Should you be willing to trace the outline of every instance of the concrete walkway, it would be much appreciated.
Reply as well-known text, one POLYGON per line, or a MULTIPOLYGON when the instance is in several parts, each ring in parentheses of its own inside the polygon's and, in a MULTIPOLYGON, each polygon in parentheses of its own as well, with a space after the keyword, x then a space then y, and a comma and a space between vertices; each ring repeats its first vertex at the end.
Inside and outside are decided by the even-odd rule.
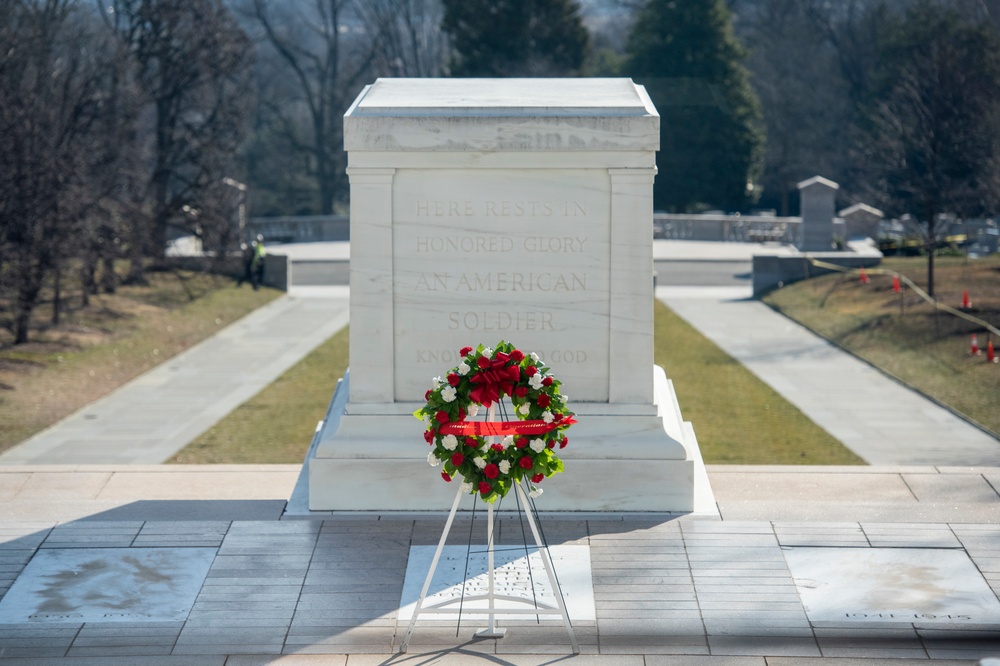
POLYGON ((346 287, 328 287, 292 291, 236 322, 215 335, 0 455, 0 465, 33 464, 157 464, 165 461, 245 401, 255 395, 348 322, 349 293, 346 287))
POLYGON ((749 287, 659 287, 656 292, 657 298, 741 363, 828 432, 870 464, 881 465, 1000 465, 1000 441, 890 378, 752 298, 749 287))
MULTIPOLYGON (((587 666, 847 666, 903 664, 970 665, 1000 654, 1000 499, 995 468, 775 467, 708 466, 722 517, 599 514, 541 514, 549 545, 576 549, 556 558, 557 573, 575 570, 570 561, 586 561, 583 577, 561 578, 570 597, 591 588, 592 607, 573 597, 574 631, 583 655, 573 658, 565 627, 553 620, 499 621, 509 631, 503 640, 473 637, 483 620, 464 616, 457 636, 455 620, 419 619, 407 655, 396 654, 408 623, 401 615, 412 549, 434 547, 445 524, 444 514, 346 515, 315 520, 280 520, 280 508, 295 482, 299 466, 0 466, 0 662, 7 666, 299 666, 454 665, 527 666, 564 663, 587 666)), ((468 515, 458 517, 450 534, 464 553, 471 532, 476 550, 486 538, 482 511, 473 526, 468 515)), ((497 548, 519 548, 521 532, 513 515, 499 514, 497 548)), ((421 584, 427 565, 414 575, 421 584)))

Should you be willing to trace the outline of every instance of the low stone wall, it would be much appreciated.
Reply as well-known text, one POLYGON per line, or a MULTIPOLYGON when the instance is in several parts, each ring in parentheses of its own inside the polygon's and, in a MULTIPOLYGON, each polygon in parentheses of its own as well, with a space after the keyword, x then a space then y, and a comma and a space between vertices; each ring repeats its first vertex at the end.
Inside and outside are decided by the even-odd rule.
POLYGON ((264 236, 266 243, 289 243, 339 241, 346 241, 350 239, 350 224, 349 217, 344 215, 330 215, 328 216, 304 216, 268 217, 254 218, 249 221, 246 228, 248 241, 260 234, 264 236))
POLYGON ((786 256, 772 255, 754 255, 752 263, 753 298, 760 298, 771 291, 784 285, 833 272, 834 269, 816 266, 809 260, 811 259, 848 268, 875 267, 881 263, 882 254, 876 250, 867 250, 858 252, 847 251, 835 252, 819 252, 786 256))

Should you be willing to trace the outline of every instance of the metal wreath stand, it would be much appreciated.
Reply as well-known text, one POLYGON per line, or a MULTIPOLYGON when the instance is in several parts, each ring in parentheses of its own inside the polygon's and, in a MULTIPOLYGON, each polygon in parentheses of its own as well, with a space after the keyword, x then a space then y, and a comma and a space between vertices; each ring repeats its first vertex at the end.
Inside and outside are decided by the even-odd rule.
MULTIPOLYGON (((475 609, 469 612, 475 615, 488 614, 488 626, 475 632, 475 636, 481 638, 504 638, 507 629, 496 626, 496 615, 557 615, 561 617, 568 633, 574 654, 579 654, 580 650, 547 547, 540 535, 531 503, 522 486, 522 481, 514 484, 517 498, 529 525, 549 582, 554 593, 556 605, 543 602, 533 595, 532 599, 496 593, 494 569, 494 505, 489 502, 487 512, 487 563, 488 593, 465 597, 464 591, 459 599, 448 599, 435 604, 423 606, 463 494, 460 487, 457 492, 419 597, 400 647, 400 653, 406 653, 417 620, 420 614, 451 615, 457 617, 460 624, 464 601, 488 601, 487 609, 475 609), (521 608, 497 608, 496 601, 527 605, 521 608)), ((496 404, 489 406, 487 421, 496 421, 496 404)), ((528 546, 525 539, 524 549, 527 555, 528 546)), ((530 560, 526 557, 530 577, 530 560)), ((489 441, 494 442, 497 437, 490 437, 489 441)))

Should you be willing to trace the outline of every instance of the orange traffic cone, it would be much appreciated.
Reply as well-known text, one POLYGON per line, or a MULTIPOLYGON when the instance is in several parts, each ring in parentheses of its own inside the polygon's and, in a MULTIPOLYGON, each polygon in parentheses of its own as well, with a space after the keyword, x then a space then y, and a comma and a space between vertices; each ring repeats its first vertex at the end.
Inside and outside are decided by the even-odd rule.
POLYGON ((860 282, 863 284, 870 284, 870 279, 866 272, 865 268, 861 266, 860 271, 860 282))
POLYGON ((967 290, 964 290, 962 300, 962 309, 971 309, 971 301, 967 290))
POLYGON ((901 293, 902 289, 898 276, 894 274, 893 279, 893 293, 901 293))
POLYGON ((979 350, 977 335, 972 333, 971 339, 970 350, 970 354, 974 356, 976 355, 980 355, 980 348, 979 350))
POLYGON ((992 340, 989 340, 987 344, 987 361, 992 363, 996 363, 997 359, 994 352, 994 348, 992 340))

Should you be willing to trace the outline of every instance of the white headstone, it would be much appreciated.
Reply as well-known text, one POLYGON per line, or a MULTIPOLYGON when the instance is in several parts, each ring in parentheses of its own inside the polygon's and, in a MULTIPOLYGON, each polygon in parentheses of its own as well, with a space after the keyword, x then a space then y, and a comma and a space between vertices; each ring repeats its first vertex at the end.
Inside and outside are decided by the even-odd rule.
POLYGON ((834 223, 836 194, 839 188, 838 184, 820 176, 815 176, 797 184, 799 191, 803 233, 802 243, 800 249, 807 252, 822 251, 832 251, 834 243, 834 223))
POLYGON ((380 79, 361 93, 344 118, 351 187, 351 333, 349 377, 342 383, 309 464, 311 509, 446 509, 454 491, 427 467, 421 424, 412 418, 432 380, 460 362, 459 348, 508 340, 524 351, 538 353, 561 382, 580 421, 568 431, 571 446, 563 452, 568 472, 546 481, 545 509, 687 511, 693 509, 693 469, 699 453, 692 431, 682 423, 669 382, 653 366, 652 188, 660 120, 643 88, 626 79, 380 79))

